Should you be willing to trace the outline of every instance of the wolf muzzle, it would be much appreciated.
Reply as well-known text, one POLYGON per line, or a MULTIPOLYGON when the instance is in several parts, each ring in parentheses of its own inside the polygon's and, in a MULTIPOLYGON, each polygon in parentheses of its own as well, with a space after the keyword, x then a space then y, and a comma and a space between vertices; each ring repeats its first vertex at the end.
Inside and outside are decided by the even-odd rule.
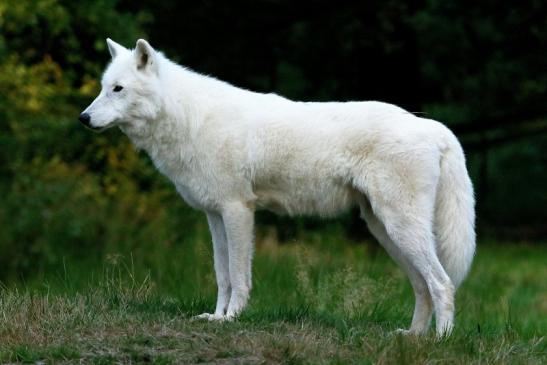
POLYGON ((90 123, 91 116, 87 113, 81 113, 79 116, 79 121, 87 127, 92 128, 91 124, 90 123))
POLYGON ((87 113, 84 112, 79 115, 79 121, 86 127, 92 130, 96 131, 100 131, 104 128, 92 126, 90 122, 91 118, 91 116, 87 113))

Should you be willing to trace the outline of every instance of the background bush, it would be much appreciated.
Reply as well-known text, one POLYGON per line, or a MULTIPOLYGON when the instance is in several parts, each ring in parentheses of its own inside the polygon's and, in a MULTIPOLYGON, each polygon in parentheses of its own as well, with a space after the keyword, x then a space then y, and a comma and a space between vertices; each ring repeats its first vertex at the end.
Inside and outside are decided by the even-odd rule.
MULTIPOLYGON (((545 206, 547 202, 547 123, 545 103, 547 92, 547 30, 542 15, 547 12, 545 2, 538 1, 500 6, 496 2, 464 3, 437 1, 368 1, 361 4, 324 1, 287 1, 183 2, 170 0, 133 2, 117 1, 3 0, 0 7, 0 281, 36 275, 59 266, 65 258, 83 261, 100 259, 113 252, 143 250, 153 244, 168 248, 207 235, 202 215, 189 209, 177 196, 169 182, 155 171, 147 157, 135 151, 125 136, 115 129, 99 135, 83 130, 76 117, 98 92, 101 71, 109 60, 104 38, 109 37, 131 48, 138 37, 145 37, 170 57, 194 69, 258 91, 273 91, 299 100, 385 100, 447 123, 463 141, 477 193, 481 236, 541 242, 547 237, 545 206)), ((262 213, 259 217, 259 232, 271 232, 272 225, 282 241, 311 229, 362 239, 367 231, 354 213, 332 223, 307 219, 289 220, 262 213)))

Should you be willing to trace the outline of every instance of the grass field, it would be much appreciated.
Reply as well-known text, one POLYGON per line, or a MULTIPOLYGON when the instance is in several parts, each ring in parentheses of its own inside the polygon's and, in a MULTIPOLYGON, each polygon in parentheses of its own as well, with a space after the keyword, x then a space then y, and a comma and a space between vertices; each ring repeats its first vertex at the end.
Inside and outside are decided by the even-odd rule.
POLYGON ((192 321, 191 316, 214 309, 215 288, 210 245, 203 239, 185 247, 158 248, 157 252, 136 251, 129 255, 111 254, 98 264, 67 262, 56 272, 28 282, 6 285, 0 291, 0 362, 112 364, 117 363, 204 363, 369 364, 477 363, 492 364, 547 364, 547 250, 541 246, 481 244, 471 274, 458 293, 455 333, 449 338, 436 342, 433 333, 421 339, 392 334, 396 328, 408 326, 412 314, 413 298, 410 286, 402 273, 383 252, 365 245, 331 244, 328 239, 311 235, 304 240, 278 246, 266 238, 259 239, 254 266, 254 286, 249 307, 239 319, 232 323, 213 323, 192 321))

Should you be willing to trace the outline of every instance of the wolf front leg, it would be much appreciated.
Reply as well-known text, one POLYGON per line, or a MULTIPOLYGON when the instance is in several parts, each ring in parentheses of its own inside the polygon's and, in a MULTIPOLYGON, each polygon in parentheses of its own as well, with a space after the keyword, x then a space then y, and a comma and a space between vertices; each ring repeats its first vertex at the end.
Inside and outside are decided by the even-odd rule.
POLYGON ((229 260, 228 247, 225 229, 221 214, 212 213, 207 215, 209 227, 212 235, 214 252, 214 265, 218 289, 218 293, 216 307, 214 315, 217 316, 225 316, 230 299, 231 293, 229 270, 229 260))
POLYGON ((252 284, 251 271, 251 267, 253 252, 253 241, 254 211, 242 202, 233 202, 224 207, 222 214, 228 244, 229 270, 231 289, 231 295, 226 314, 227 320, 236 317, 243 310, 247 303, 252 284))
POLYGON ((229 270, 229 257, 226 233, 222 216, 218 213, 208 212, 207 217, 208 223, 212 238, 214 253, 214 265, 218 290, 216 308, 214 313, 204 313, 195 317, 195 319, 220 320, 226 319, 226 313, 231 295, 231 290, 229 270))

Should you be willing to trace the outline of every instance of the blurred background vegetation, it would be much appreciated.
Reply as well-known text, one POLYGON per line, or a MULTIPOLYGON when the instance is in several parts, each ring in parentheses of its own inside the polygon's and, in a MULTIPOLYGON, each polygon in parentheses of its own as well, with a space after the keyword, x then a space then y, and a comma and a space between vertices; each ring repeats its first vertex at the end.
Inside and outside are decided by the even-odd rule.
MULTIPOLYGON (((137 38, 146 38, 169 57, 193 69, 250 89, 278 93, 298 100, 383 100, 446 123, 463 141, 478 201, 478 226, 480 237, 513 242, 544 242, 547 237, 547 42, 546 1, 534 0, 503 6, 494 1, 477 2, 377 0, 360 2, 267 0, 230 2, 157 0, 134 1, 90 0, 0 0, 0 282, 33 277, 62 266, 65 260, 82 263, 95 262, 115 253, 140 252, 145 259, 151 247, 168 255, 169 249, 208 234, 203 216, 186 206, 166 179, 158 174, 144 153, 137 153, 118 129, 98 135, 85 130, 77 121, 78 114, 98 94, 100 75, 110 58, 104 41, 107 36, 126 46, 133 47, 137 38)), ((341 236, 340 241, 362 241, 367 239, 366 227, 354 213, 335 221, 278 218, 268 214, 259 214, 258 237, 277 237, 282 243, 308 231, 341 236)))

